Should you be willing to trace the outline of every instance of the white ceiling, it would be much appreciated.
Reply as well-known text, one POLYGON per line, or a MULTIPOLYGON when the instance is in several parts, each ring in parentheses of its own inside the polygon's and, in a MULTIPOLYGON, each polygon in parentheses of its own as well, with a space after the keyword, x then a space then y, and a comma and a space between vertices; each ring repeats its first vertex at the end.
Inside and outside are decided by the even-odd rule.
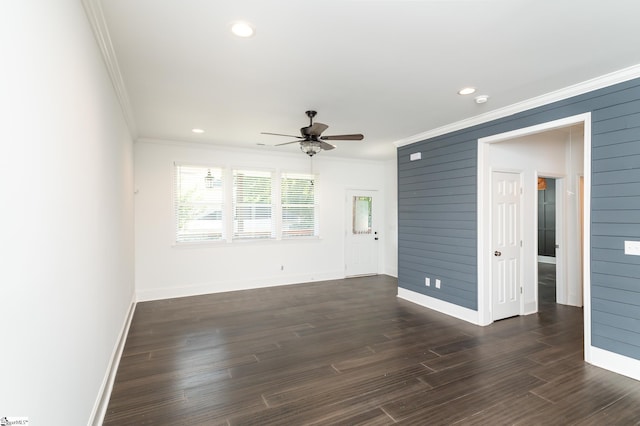
POLYGON ((364 133, 364 141, 337 141, 338 149, 318 155, 387 160, 395 155, 394 142, 448 124, 497 109, 640 63, 640 0, 395 0, 291 1, 240 0, 88 0, 100 2, 131 108, 131 117, 139 138, 191 141, 280 152, 299 152, 296 144, 272 147, 292 139, 259 134, 263 131, 297 135, 308 120, 303 111, 317 109, 317 121, 331 126, 323 134, 364 133), (257 34, 245 40, 230 34, 230 23, 244 19, 254 26, 257 34), (476 86, 478 93, 464 97, 455 93, 464 86, 476 86), (478 105, 473 99, 478 94, 490 95, 489 103, 478 105), (201 136, 190 132, 195 127, 206 130, 201 136))

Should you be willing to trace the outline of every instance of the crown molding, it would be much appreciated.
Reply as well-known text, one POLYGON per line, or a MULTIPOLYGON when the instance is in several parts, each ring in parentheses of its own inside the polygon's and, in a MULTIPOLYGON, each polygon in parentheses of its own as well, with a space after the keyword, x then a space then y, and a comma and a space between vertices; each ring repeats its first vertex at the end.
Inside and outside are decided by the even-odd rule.
POLYGON ((103 11, 101 7, 100 0, 82 0, 83 5, 89 22, 92 29, 101 52, 109 75, 117 97, 121 107, 123 115, 133 139, 137 139, 137 127, 134 120, 131 106, 125 84, 121 74, 116 55, 113 47, 103 11))
POLYGON ((639 64, 601 76, 552 92, 520 102, 476 116, 446 125, 393 142, 396 147, 400 147, 424 140, 492 121, 562 100, 627 81, 640 77, 640 64, 639 64))

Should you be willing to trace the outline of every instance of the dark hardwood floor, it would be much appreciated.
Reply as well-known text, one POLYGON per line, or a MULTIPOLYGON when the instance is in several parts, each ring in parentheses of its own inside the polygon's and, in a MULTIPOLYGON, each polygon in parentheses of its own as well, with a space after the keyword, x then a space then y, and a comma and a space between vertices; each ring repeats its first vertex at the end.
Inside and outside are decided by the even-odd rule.
POLYGON ((487 327, 475 326, 396 298, 397 280, 386 275, 138 303, 110 400, 104 425, 300 425, 304 424, 383 425, 398 423, 408 425, 495 425, 512 424, 535 425, 627 425, 640 424, 640 382, 583 363, 582 309, 554 304, 548 288, 541 288, 540 313, 504 320, 487 327))

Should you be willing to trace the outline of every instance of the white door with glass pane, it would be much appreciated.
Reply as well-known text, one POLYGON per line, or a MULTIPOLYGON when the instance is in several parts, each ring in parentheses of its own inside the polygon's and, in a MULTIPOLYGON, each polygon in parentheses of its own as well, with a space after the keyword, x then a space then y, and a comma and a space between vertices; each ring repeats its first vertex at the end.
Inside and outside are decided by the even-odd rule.
POLYGON ((379 208, 376 203, 377 191, 348 190, 346 198, 347 209, 346 220, 345 276, 373 275, 378 273, 378 243, 379 236, 377 228, 375 213, 379 208))

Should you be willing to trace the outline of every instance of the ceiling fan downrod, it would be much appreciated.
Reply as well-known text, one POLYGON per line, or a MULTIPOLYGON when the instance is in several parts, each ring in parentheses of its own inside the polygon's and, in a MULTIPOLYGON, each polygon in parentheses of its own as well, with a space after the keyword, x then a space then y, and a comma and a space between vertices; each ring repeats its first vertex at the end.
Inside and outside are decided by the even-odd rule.
POLYGON ((310 118, 310 126, 314 125, 313 124, 313 118, 317 115, 317 111, 309 110, 304 113, 310 118))

